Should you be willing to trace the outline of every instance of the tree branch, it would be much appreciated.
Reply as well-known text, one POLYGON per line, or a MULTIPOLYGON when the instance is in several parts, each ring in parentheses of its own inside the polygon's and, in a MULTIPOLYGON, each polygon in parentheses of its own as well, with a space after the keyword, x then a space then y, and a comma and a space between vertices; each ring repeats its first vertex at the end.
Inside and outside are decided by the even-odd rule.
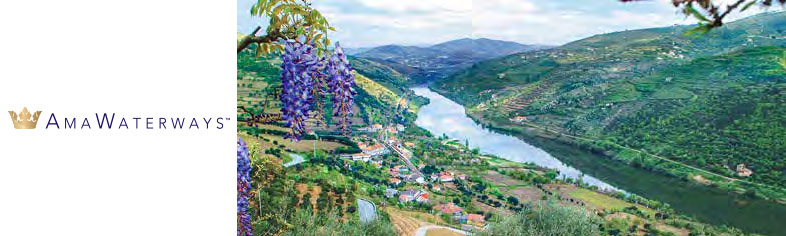
POLYGON ((255 36, 261 29, 259 25, 251 34, 243 38, 238 44, 237 49, 237 53, 239 53, 250 45, 254 43, 269 43, 274 41, 281 37, 280 33, 276 31, 268 34, 264 36, 255 36))
POLYGON ((724 18, 735 9, 739 7, 742 3, 746 2, 748 0, 738 0, 737 2, 731 5, 728 5, 725 11, 725 12, 718 16, 716 11, 715 16, 714 23, 713 21, 714 26, 719 26, 723 25, 723 21, 722 23, 723 18, 724 18))
MULTIPOLYGON (((731 13, 741 7, 743 3, 758 3, 767 6, 771 5, 772 0, 737 0, 731 4, 727 5, 725 9, 721 12, 720 6, 717 2, 714 4, 709 0, 704 1, 700 0, 672 0, 673 6, 678 7, 690 6, 694 2, 698 3, 707 13, 698 13, 705 17, 710 18, 707 27, 712 28, 723 26, 723 20, 731 13)), ((644 1, 646 0, 618 0, 622 2, 633 2, 644 1)), ((786 0, 777 0, 782 4, 786 3, 786 0)), ((692 13, 685 12, 686 16, 692 13)))

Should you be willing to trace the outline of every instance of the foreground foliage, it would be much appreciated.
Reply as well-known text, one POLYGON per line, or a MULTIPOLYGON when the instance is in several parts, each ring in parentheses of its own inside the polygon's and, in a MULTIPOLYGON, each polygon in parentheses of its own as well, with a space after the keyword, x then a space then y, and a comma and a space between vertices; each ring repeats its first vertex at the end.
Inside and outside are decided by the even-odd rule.
POLYGON ((581 208, 573 206, 563 206, 552 203, 546 203, 529 208, 526 208, 517 214, 511 217, 506 217, 500 221, 490 225, 488 230, 479 234, 483 236, 585 236, 600 235, 599 225, 602 221, 599 217, 581 208))
POLYGON ((292 224, 291 230, 283 234, 285 236, 326 236, 330 235, 355 236, 395 236, 397 235, 390 221, 386 219, 379 219, 367 224, 360 223, 356 221, 347 222, 342 219, 338 214, 334 212, 319 214, 315 216, 306 211, 300 211, 293 216, 290 223, 292 224))

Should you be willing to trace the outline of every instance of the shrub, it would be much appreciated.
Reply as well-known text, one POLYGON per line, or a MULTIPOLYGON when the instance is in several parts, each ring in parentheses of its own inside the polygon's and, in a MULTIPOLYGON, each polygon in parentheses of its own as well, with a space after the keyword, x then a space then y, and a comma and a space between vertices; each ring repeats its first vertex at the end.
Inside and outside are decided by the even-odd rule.
POLYGON ((294 214, 290 222, 292 226, 289 231, 282 234, 285 236, 319 236, 336 235, 379 236, 395 236, 397 235, 391 223, 384 217, 378 217, 377 220, 367 224, 360 223, 354 220, 346 222, 340 217, 338 213, 333 212, 329 213, 319 213, 313 216, 311 211, 301 210, 294 214))
POLYGON ((515 216, 502 219, 500 221, 491 223, 489 229, 479 234, 481 236, 539 236, 543 235, 558 236, 582 236, 599 235, 600 233, 598 226, 601 222, 600 218, 581 208, 573 206, 561 206, 554 203, 540 204, 532 208, 525 208, 515 216))

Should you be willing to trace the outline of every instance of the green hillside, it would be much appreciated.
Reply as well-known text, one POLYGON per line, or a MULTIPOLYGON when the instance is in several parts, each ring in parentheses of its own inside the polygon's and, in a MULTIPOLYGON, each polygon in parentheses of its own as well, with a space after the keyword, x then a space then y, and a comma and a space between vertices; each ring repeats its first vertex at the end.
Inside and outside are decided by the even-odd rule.
MULTIPOLYGON (((402 122, 407 119, 413 120, 418 107, 429 102, 424 98, 416 96, 404 86, 406 82, 404 77, 389 67, 365 59, 351 58, 351 63, 356 72, 357 92, 354 125, 358 127, 363 127, 375 123, 402 122)), ((280 108, 278 99, 273 96, 275 88, 279 88, 281 84, 280 77, 279 58, 274 55, 255 57, 253 45, 252 48, 239 53, 237 58, 238 100, 238 106, 243 106, 256 112, 264 110, 268 113, 277 113, 280 108)), ((326 131, 336 131, 331 127, 320 128, 326 131)), ((330 118, 329 111, 325 111, 327 122, 330 118)), ((239 114, 242 118, 243 114, 239 114)))
POLYGON ((525 45, 513 42, 482 38, 478 39, 463 38, 440 43, 429 47, 388 45, 371 48, 357 54, 355 58, 363 58, 394 69, 407 77, 406 82, 410 85, 417 85, 427 83, 444 78, 456 72, 466 68, 477 62, 521 52, 544 49, 550 47, 542 45, 525 45))
POLYGON ((728 53, 750 47, 773 45, 786 46, 786 12, 763 14, 730 23, 703 36, 687 36, 683 34, 694 26, 678 26, 661 28, 634 30, 598 35, 570 43, 553 49, 522 53, 478 63, 452 77, 436 83, 431 87, 464 104, 474 106, 490 100, 511 99, 527 100, 528 98, 537 97, 543 92, 557 92, 551 84, 558 82, 557 86, 569 86, 562 89, 605 86, 616 80, 624 80, 650 74, 659 68, 688 62, 697 58, 728 53), (535 90, 536 94, 522 95, 520 89, 535 90))
POLYGON ((778 63, 786 48, 786 12, 763 14, 733 22, 702 36, 687 36, 683 34, 694 26, 680 26, 619 32, 594 36, 553 49, 519 54, 479 63, 449 79, 433 84, 432 88, 468 107, 468 113, 484 122, 499 126, 537 125, 558 132, 617 144, 638 149, 730 177, 771 185, 786 187, 786 165, 784 161, 786 125, 785 95, 786 71, 778 63), (744 164, 754 172, 747 178, 736 173, 736 164, 744 164), (511 121, 516 116, 525 116, 525 120, 511 121))
MULTIPOLYGON (((406 89, 406 78, 389 67, 369 60, 352 58, 356 79, 357 91, 353 134, 348 137, 328 135, 334 130, 329 126, 310 124, 320 136, 320 141, 307 134, 300 143, 284 140, 281 134, 287 130, 281 123, 249 125, 238 121, 238 134, 249 146, 255 190, 249 203, 256 235, 326 235, 330 233, 345 235, 410 235, 424 223, 459 228, 461 222, 435 210, 438 205, 451 202, 469 213, 481 215, 492 228, 518 230, 534 227, 543 232, 562 229, 565 218, 572 219, 570 223, 584 225, 571 235, 619 235, 623 232, 638 235, 741 235, 742 231, 733 227, 709 225, 675 211, 667 204, 630 194, 599 191, 585 183, 556 178, 556 172, 524 163, 517 163, 480 153, 457 141, 434 137, 413 124, 417 109, 427 102, 406 89), (393 153, 379 157, 380 165, 342 158, 338 154, 359 152, 357 142, 379 142, 381 138, 374 133, 359 130, 374 123, 387 124, 398 121, 407 127, 404 131, 390 134, 410 149, 413 156, 407 161, 393 153), (466 178, 449 183, 434 181, 424 184, 409 181, 400 185, 390 182, 394 177, 387 168, 404 165, 408 162, 419 166, 425 176, 447 171, 466 174, 466 178), (398 198, 384 196, 387 189, 423 189, 429 192, 429 203, 399 202, 398 198), (359 199, 365 199, 383 207, 374 210, 378 218, 372 223, 361 223, 359 199), (292 166, 281 166, 295 158, 287 154, 298 154, 306 158, 305 162, 292 166), (534 222, 524 226, 508 219, 523 219, 517 217, 534 217, 534 222)), ((273 92, 280 84, 280 60, 274 55, 255 57, 253 47, 238 54, 237 63, 237 103, 256 112, 279 113, 280 105, 273 92)), ((245 114, 238 110, 238 120, 244 119, 245 114)))
POLYGON ((394 69, 380 63, 367 59, 354 57, 350 57, 349 59, 354 70, 366 76, 372 77, 378 82, 394 90, 402 90, 408 82, 406 77, 394 69))
MULTIPOLYGON (((744 164, 755 172, 748 178, 761 183, 784 186, 786 178, 786 163, 783 158, 786 151, 786 105, 786 72, 772 61, 786 51, 783 47, 761 47, 734 53, 729 55, 698 59, 685 65, 666 69, 652 76, 630 82, 634 88, 646 97, 637 99, 639 110, 615 119, 598 133, 618 143, 660 155, 729 176, 736 176, 734 170, 737 164, 744 164), (668 82, 661 80, 669 75, 675 78, 668 82), (723 75, 711 76, 719 71, 723 71, 723 75)), ((584 133, 587 129, 581 124, 592 122, 585 118, 570 121, 565 126, 573 133, 584 133)), ((613 108, 606 113, 614 112, 613 108)))

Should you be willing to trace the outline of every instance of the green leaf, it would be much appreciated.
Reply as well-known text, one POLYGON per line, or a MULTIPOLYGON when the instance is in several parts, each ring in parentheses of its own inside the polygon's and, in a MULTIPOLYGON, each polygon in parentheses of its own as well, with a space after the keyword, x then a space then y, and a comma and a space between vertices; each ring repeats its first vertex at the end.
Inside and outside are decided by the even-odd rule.
POLYGON ((253 5, 250 11, 251 15, 258 15, 258 9, 259 9, 257 5, 253 5))
MULTIPOLYGON (((265 9, 265 12, 270 12, 273 7, 279 3, 279 0, 267 0, 269 1, 266 5, 264 9, 265 9)), ((258 0, 261 1, 267 1, 265 0, 258 0)))
POLYGON ((756 3, 756 1, 751 1, 747 3, 741 8, 740 12, 742 12, 746 10, 750 7, 756 3))
POLYGON ((283 4, 279 5, 274 8, 273 9, 270 15, 277 16, 282 12, 282 10, 288 7, 287 4, 283 4))
POLYGON ((707 33, 711 30, 711 26, 708 24, 699 23, 699 25, 689 30, 684 33, 685 36, 692 36, 694 37, 701 36, 707 33))
POLYGON ((709 22, 709 19, 708 19, 699 12, 693 7, 692 8, 692 4, 689 4, 685 6, 685 12, 692 15, 697 19, 704 22, 709 22))

